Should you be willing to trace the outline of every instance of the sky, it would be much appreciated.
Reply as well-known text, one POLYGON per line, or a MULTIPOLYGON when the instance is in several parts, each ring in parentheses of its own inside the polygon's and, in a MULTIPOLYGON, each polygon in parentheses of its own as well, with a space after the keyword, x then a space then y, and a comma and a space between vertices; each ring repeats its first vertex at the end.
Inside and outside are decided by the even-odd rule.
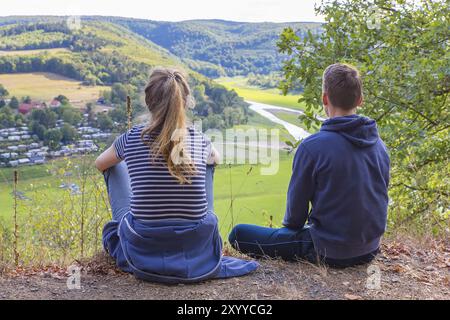
POLYGON ((193 19, 217 19, 252 22, 264 22, 324 21, 321 17, 315 16, 314 5, 319 0, 196 0, 76 0, 0 0, 0 16, 19 15, 97 15, 130 17, 164 21, 179 21, 193 19))

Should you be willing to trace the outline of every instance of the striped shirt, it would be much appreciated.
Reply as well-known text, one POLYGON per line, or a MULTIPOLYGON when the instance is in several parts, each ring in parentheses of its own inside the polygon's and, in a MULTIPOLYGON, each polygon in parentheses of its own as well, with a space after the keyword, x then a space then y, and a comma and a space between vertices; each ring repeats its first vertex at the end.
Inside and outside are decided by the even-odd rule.
MULTIPOLYGON (((192 184, 182 184, 169 173, 166 162, 161 156, 155 157, 150 155, 150 147, 142 142, 141 135, 144 125, 134 127, 117 138, 114 143, 117 158, 125 161, 129 173, 132 192, 130 207, 131 214, 138 219, 149 220, 172 219, 201 219, 207 212, 207 205, 205 183, 206 163, 211 151, 211 143, 204 135, 192 127, 188 128, 185 143, 186 150, 195 164, 197 174, 189 178, 192 184)), ((144 137, 145 142, 153 142, 159 133, 153 133, 144 137)))

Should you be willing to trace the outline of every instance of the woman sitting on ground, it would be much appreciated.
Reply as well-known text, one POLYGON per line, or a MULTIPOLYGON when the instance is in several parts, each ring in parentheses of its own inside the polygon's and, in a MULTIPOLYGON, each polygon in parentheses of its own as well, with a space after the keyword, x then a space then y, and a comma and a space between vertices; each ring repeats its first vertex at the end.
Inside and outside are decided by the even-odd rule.
POLYGON ((146 280, 169 283, 192 282, 215 278, 222 278, 245 275, 259 267, 256 262, 222 256, 222 242, 218 229, 218 222, 213 210, 213 198, 212 185, 214 165, 217 161, 217 156, 211 144, 202 133, 186 125, 186 109, 193 106, 190 88, 184 76, 178 70, 156 69, 152 73, 148 84, 145 89, 145 101, 151 116, 149 125, 137 125, 116 139, 112 146, 100 155, 94 164, 104 174, 112 210, 112 221, 106 224, 103 231, 103 242, 105 250, 113 257, 121 270, 132 273, 138 278, 146 280))

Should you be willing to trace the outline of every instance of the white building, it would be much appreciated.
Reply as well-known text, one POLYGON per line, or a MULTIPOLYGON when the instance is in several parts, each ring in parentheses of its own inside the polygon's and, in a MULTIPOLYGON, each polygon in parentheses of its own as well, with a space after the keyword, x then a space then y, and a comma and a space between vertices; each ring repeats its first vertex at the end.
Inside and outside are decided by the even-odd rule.
POLYGON ((30 164, 30 159, 26 158, 21 158, 23 159, 19 159, 17 160, 19 165, 25 165, 30 164))
POLYGON ((9 166, 13 167, 17 167, 19 165, 19 161, 15 160, 11 161, 9 161, 9 166))

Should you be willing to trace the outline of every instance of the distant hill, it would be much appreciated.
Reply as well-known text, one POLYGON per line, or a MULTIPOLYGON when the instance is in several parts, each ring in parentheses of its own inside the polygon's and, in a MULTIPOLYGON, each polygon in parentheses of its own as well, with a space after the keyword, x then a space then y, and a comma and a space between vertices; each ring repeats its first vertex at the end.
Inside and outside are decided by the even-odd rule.
POLYGON ((53 72, 68 77, 83 81, 87 84, 109 85, 117 82, 124 83, 130 83, 137 86, 145 82, 150 68, 158 65, 186 67, 181 60, 163 48, 117 24, 101 21, 84 21, 80 30, 70 30, 64 18, 52 18, 47 23, 42 17, 30 18, 0 19, 0 73, 35 72, 53 72))
POLYGON ((261 74, 268 74, 275 71, 279 71, 282 63, 283 57, 278 53, 276 43, 283 28, 292 27, 301 36, 305 35, 309 30, 314 33, 320 30, 321 23, 300 22, 284 23, 251 23, 216 20, 197 20, 178 22, 161 22, 138 19, 120 18, 101 18, 124 26, 164 48, 180 58, 193 69, 207 76, 212 77, 246 75, 250 73, 261 74))
MULTIPOLYGON (((320 31, 321 24, 309 22, 273 23, 253 23, 218 20, 194 20, 179 22, 166 22, 138 19, 115 17, 85 16, 81 19, 90 23, 102 23, 107 22, 117 27, 124 27, 133 33, 135 37, 140 36, 155 44, 154 48, 159 47, 165 49, 173 55, 181 59, 184 65, 208 77, 213 78, 224 76, 248 75, 249 73, 260 74, 268 74, 280 70, 284 57, 278 53, 276 43, 282 30, 287 27, 292 27, 301 36, 305 35, 309 30, 314 33, 320 31)), ((63 17, 45 16, 31 17, 27 16, 0 17, 0 25, 60 22, 63 17)), ((123 35, 129 35, 128 31, 123 35)), ((39 33, 34 35, 40 37, 39 33)))

